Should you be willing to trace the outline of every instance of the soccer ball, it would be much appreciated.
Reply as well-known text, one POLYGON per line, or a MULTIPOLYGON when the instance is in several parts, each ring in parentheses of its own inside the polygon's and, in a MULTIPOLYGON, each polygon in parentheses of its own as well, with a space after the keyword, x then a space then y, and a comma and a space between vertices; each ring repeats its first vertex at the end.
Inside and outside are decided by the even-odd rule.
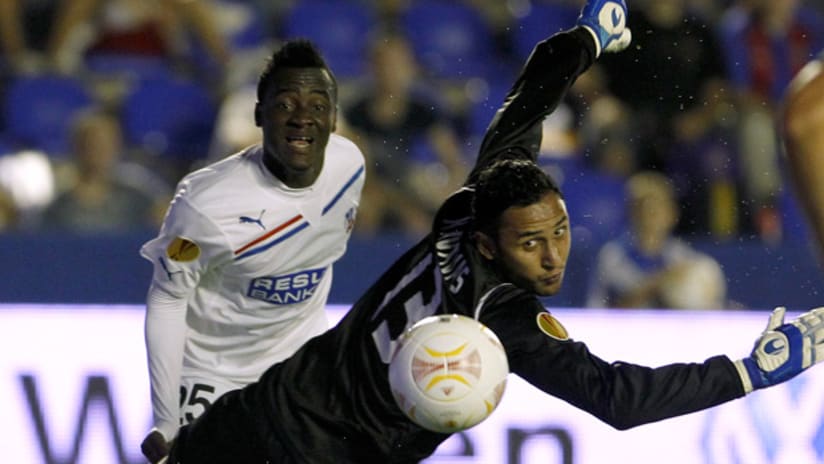
POLYGON ((398 346, 389 365, 389 380, 393 396, 400 409, 415 423, 426 429, 441 433, 453 433, 472 427, 487 418, 497 406, 503 395, 509 370, 506 354, 501 343, 492 331, 474 319, 456 314, 427 317, 417 322, 400 337, 398 346))

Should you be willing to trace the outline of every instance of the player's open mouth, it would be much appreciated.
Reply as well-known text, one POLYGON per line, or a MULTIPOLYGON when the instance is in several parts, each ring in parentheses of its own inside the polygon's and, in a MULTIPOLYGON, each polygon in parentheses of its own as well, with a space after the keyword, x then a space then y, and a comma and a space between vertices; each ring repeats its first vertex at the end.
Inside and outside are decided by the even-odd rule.
POLYGON ((304 136, 292 136, 290 137, 286 137, 287 143, 291 146, 297 148, 303 148, 307 147, 312 144, 314 139, 312 137, 304 136))

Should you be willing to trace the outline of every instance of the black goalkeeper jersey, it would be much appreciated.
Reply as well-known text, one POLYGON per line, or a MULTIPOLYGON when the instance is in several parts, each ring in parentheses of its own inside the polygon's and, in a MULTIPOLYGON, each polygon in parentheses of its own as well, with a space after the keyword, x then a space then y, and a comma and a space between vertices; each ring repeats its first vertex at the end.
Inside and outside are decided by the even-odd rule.
POLYGON ((306 343, 293 357, 271 367, 257 383, 223 396, 187 430, 181 431, 178 455, 185 464, 212 462, 379 463, 415 463, 429 456, 448 435, 430 432, 409 421, 395 404, 387 379, 388 361, 400 335, 417 320, 433 314, 458 313, 478 319, 497 334, 506 350, 511 371, 545 392, 566 401, 621 429, 710 407, 745 394, 737 373, 728 357, 716 357, 701 363, 650 368, 626 363, 607 363, 590 353, 584 343, 550 337, 540 328, 547 311, 535 295, 499 279, 478 253, 469 235, 473 179, 478 170, 503 155, 536 159, 540 143, 541 122, 554 109, 577 76, 593 63, 594 43, 583 28, 557 34, 537 45, 487 132, 475 168, 464 187, 449 197, 437 214, 430 234, 398 259, 362 297, 336 327, 306 343))

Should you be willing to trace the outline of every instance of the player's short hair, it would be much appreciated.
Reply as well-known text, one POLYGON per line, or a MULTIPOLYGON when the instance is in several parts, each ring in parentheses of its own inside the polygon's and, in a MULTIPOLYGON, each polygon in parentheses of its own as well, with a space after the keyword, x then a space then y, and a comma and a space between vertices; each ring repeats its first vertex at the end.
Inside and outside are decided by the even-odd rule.
POLYGON ((496 161, 479 172, 475 185, 475 193, 472 202, 473 226, 475 230, 480 231, 492 236, 496 236, 501 215, 507 209, 514 206, 522 207, 537 203, 547 192, 555 192, 562 196, 560 188, 556 181, 547 173, 531 160, 507 158, 496 161))
POLYGON ((295 39, 286 42, 277 50, 273 54, 267 63, 259 78, 257 86, 257 99, 262 102, 273 82, 278 71, 285 68, 319 68, 327 71, 332 81, 333 100, 337 99, 337 80, 320 52, 313 42, 307 39, 295 39))

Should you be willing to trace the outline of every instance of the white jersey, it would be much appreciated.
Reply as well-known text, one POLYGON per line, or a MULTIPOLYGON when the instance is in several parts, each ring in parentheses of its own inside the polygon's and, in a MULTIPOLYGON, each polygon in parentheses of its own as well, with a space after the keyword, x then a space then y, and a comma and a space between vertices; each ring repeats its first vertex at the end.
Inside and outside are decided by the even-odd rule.
MULTIPOLYGON (((185 340, 181 370, 176 373, 168 354, 148 349, 155 421, 175 421, 177 412, 180 385, 190 386, 193 379, 213 379, 218 390, 238 387, 254 381, 270 365, 289 356, 307 340, 328 328, 325 307, 331 284, 333 263, 344 254, 353 225, 365 177, 363 155, 351 141, 332 133, 326 149, 324 166, 313 186, 299 189, 289 188, 263 166, 261 145, 256 145, 186 176, 180 183, 158 236, 141 247, 141 254, 155 265, 146 318, 164 309, 162 304, 153 305, 152 292, 164 295, 165 303, 185 302, 185 340)), ((147 321, 147 343, 152 343, 147 321)), ((156 340, 155 347, 168 342, 156 340)))

